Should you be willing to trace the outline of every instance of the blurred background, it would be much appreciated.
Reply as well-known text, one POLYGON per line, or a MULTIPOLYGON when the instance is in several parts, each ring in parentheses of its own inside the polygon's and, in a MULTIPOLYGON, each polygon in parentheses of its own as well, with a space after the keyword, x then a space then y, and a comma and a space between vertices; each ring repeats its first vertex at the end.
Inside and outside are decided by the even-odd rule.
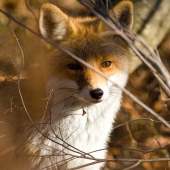
MULTIPOLYGON (((109 150, 107 158, 121 158, 130 159, 135 158, 142 159, 165 158, 170 158, 170 129, 166 128, 161 122, 151 121, 147 117, 156 120, 154 117, 126 95, 124 95, 122 103, 123 105, 118 115, 115 125, 116 126, 129 121, 137 119, 136 121, 127 123, 119 127, 114 129, 111 135, 109 145, 109 150), (136 149, 144 151, 143 152, 136 151, 136 149), (142 153, 148 151, 153 151, 148 153, 142 153)), ((150 0, 149 2, 145 0, 133 0, 135 9, 134 16, 135 16, 134 31, 141 35, 152 48, 157 47, 163 62, 168 70, 170 71, 170 4, 169 0, 150 0)), ((21 66, 22 58, 21 53, 13 34, 13 29, 23 49, 25 55, 25 72, 23 72, 21 76, 26 76, 26 70, 32 69, 36 69, 38 62, 41 58, 44 52, 45 47, 41 44, 39 39, 26 30, 9 19, 4 14, 0 13, 0 70, 10 76, 15 78, 16 72, 11 61, 14 61, 18 68, 21 66)), ((165 120, 170 121, 170 99, 165 94, 156 80, 148 68, 144 65, 134 56, 132 59, 129 81, 126 87, 132 93, 139 99, 165 119, 165 120)), ((0 0, 0 8, 7 12, 24 24, 35 31, 38 32, 37 22, 39 6, 45 2, 50 2, 57 5, 62 11, 72 16, 88 16, 93 14, 75 0, 0 0)), ((137 167, 133 168, 135 170, 170 170, 170 162, 152 162, 150 163, 143 163, 137 167)), ((110 162, 105 165, 104 170, 119 170, 127 167, 135 163, 123 162, 110 162)), ((9 78, 5 76, 0 74, 0 81, 5 81, 9 78)), ((116 4, 120 0, 112 0, 113 4, 116 4)))

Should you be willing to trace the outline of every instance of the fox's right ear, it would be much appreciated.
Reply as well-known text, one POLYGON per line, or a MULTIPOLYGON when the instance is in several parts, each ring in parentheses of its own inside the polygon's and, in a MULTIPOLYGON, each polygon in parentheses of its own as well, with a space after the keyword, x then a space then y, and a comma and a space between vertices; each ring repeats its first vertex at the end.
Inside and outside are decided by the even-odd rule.
MULTIPOLYGON (((133 14, 134 12, 133 7, 133 3, 131 1, 127 0, 124 0, 120 2, 115 6, 114 6, 113 10, 110 10, 109 13, 110 17, 115 20, 115 18, 118 20, 123 27, 129 29, 129 30, 132 29, 134 17, 133 14)), ((111 29, 102 22, 100 22, 99 29, 99 30, 104 31, 110 30, 111 29)))
POLYGON ((119 21, 122 25, 123 26, 128 29, 132 29, 134 17, 134 16, 133 12, 134 14, 133 4, 132 2, 128 0, 126 0, 119 2, 113 9, 113 10, 112 12, 110 9, 109 13, 112 18, 114 18, 114 14, 119 21), (113 15, 113 11, 114 11, 114 13, 113 15))
POLYGON ((54 5, 49 3, 45 3, 41 5, 39 12, 39 30, 40 32, 44 37, 49 39, 53 41, 61 41, 66 38, 67 35, 68 37, 69 31, 72 30, 68 28, 70 24, 70 21, 67 15, 65 14, 58 8, 54 5))

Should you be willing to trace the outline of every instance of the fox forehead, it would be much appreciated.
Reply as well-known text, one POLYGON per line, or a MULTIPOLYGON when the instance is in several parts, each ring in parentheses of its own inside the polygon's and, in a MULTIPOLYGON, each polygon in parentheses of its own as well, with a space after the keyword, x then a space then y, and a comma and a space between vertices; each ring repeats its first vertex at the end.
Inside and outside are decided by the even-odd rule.
POLYGON ((114 38, 113 36, 109 36, 112 38, 105 37, 101 35, 102 31, 98 31, 100 30, 99 26, 100 27, 98 23, 99 21, 92 18, 82 18, 76 19, 74 18, 69 20, 73 21, 71 22, 73 25, 71 34, 67 38, 62 41, 64 42, 60 44, 64 46, 67 48, 67 49, 72 51, 74 49, 75 54, 84 54, 88 53, 96 55, 98 53, 109 53, 116 52, 116 50, 119 51, 123 51, 121 50, 120 50, 120 46, 115 43, 117 42, 114 42, 114 38))
MULTIPOLYGON (((128 51, 117 44, 113 40, 113 39, 102 37, 100 33, 96 30, 96 24, 95 26, 96 20, 94 23, 88 19, 88 21, 82 19, 78 19, 78 21, 76 20, 74 25, 76 26, 76 30, 73 30, 72 34, 67 38, 60 43, 60 45, 71 52, 91 65, 96 69, 97 69, 101 71, 106 74, 105 75, 109 77, 114 75, 116 72, 120 72, 122 70, 126 69, 126 68, 128 64, 128 51), (112 67, 103 70, 100 68, 100 64, 106 61, 111 61, 112 63, 112 67)), ((78 62, 62 51, 57 49, 55 49, 55 51, 52 56, 52 61, 53 69, 52 73, 58 77, 58 78, 63 79, 63 78, 72 79, 71 75, 73 75, 82 80, 82 79, 85 81, 82 81, 84 85, 87 80, 93 77, 93 79, 97 78, 98 79, 102 79, 96 74, 95 74, 82 64, 78 62), (73 63, 81 65, 84 71, 81 70, 81 72, 77 71, 76 75, 74 75, 75 71, 69 71, 67 65, 73 63)))
MULTIPOLYGON (((126 46, 122 47, 125 44, 121 43, 122 44, 118 43, 117 38, 118 37, 109 36, 109 38, 105 36, 102 35, 103 31, 100 31, 100 26, 99 22, 100 21, 95 18, 91 18, 88 17, 84 18, 70 18, 70 20, 72 24, 72 30, 68 37, 67 37, 62 41, 60 43, 61 46, 70 51, 77 56, 87 62, 96 61, 114 60, 119 66, 123 64, 119 64, 123 61, 125 66, 126 60, 128 60, 128 57, 127 57, 129 53, 126 46)), ((71 57, 67 55, 60 52, 60 54, 56 56, 60 56, 68 61, 71 57)), ((57 48, 56 51, 58 51, 57 48)))
MULTIPOLYGON (((96 64, 94 63, 99 63, 99 64, 105 61, 110 61, 118 68, 116 69, 121 69, 121 70, 126 66, 129 59, 128 54, 130 53, 125 49, 113 42, 109 42, 109 40, 107 41, 95 33, 95 35, 92 33, 87 34, 84 35, 80 34, 75 34, 69 38, 65 41, 64 40, 61 44, 64 48, 68 50, 80 58, 92 65, 96 64)), ((67 64, 72 63, 78 63, 77 61, 73 59, 68 55, 61 51, 57 49, 55 49, 55 54, 54 52, 53 56, 57 63, 61 63, 63 62, 67 64)))

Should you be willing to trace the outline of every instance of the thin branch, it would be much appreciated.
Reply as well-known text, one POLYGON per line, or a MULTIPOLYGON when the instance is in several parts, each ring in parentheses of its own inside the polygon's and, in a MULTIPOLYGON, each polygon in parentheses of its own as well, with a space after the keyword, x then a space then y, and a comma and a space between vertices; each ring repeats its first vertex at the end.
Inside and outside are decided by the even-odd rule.
MULTIPOLYGON (((96 164, 103 162, 101 161, 95 161, 93 162, 79 166, 72 168, 66 170, 75 170, 85 167, 96 164)), ((107 161, 106 160, 106 162, 107 162, 107 161)))
MULTIPOLYGON (((23 58, 22 61, 22 66, 20 70, 21 70, 24 68, 25 63, 24 62, 25 58, 24 53, 18 39, 15 34, 13 28, 12 30, 13 34, 17 42, 18 46, 19 47, 23 58)), ((20 71, 20 72, 21 72, 22 71, 20 71)))
POLYGON ((141 160, 136 163, 130 166, 123 169, 124 170, 128 170, 136 167, 141 164, 141 160))
POLYGON ((75 170, 85 167, 99 163, 106 162, 138 162, 134 164, 137 165, 140 163, 151 162, 165 162, 170 161, 170 158, 164 158, 148 159, 135 159, 132 158, 128 159, 94 159, 97 160, 91 163, 86 164, 72 168, 66 170, 75 170))
MULTIPOLYGON (((121 124, 114 127, 113 126, 113 130, 125 125, 129 123, 130 123, 143 120, 148 121, 146 120, 157 123, 162 123, 162 121, 157 121, 150 118, 140 118, 138 119, 137 119, 129 121, 126 122, 121 124)), ((170 121, 166 121, 169 122, 170 124, 170 121)))
POLYGON ((28 10, 34 17, 37 25, 38 27, 38 20, 34 12, 30 7, 28 3, 29 0, 25 0, 25 3, 28 10))
POLYGON ((17 84, 17 80, 16 82, 12 77, 9 76, 5 73, 1 71, 0 72, 1 74, 5 76, 11 80, 15 83, 17 84))
POLYGON ((162 150, 167 149, 169 149, 170 147, 162 147, 160 148, 147 151, 142 150, 138 149, 130 148, 109 148, 101 149, 90 152, 89 153, 89 154, 101 151, 106 150, 125 150, 137 152, 140 152, 144 154, 151 153, 162 150))

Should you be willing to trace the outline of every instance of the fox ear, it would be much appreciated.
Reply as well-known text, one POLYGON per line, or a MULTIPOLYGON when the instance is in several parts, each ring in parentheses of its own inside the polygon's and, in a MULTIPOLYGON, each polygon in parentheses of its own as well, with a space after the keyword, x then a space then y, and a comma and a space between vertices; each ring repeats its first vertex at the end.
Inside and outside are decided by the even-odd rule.
POLYGON ((133 15, 133 3, 130 1, 122 1, 119 3, 113 8, 114 12, 114 13, 113 15, 113 11, 109 11, 110 16, 111 16, 113 19, 114 15, 115 14, 116 17, 122 25, 123 26, 127 28, 128 29, 132 29, 134 16, 133 15))
MULTIPOLYGON (((131 29, 133 25, 133 3, 130 1, 129 1, 126 0, 122 1, 115 6, 114 6, 113 10, 110 10, 109 13, 110 17, 114 19, 115 21, 115 18, 120 22, 122 26, 128 29, 131 29)), ((102 22, 100 22, 99 29, 99 30, 104 31, 110 30, 109 29, 107 25, 102 22)))
POLYGON ((68 16, 65 14, 58 8, 54 5, 49 3, 45 3, 41 5, 39 12, 39 30, 40 32, 44 37, 49 39, 53 41, 60 41, 64 39, 68 34, 68 30, 69 20, 68 16))

